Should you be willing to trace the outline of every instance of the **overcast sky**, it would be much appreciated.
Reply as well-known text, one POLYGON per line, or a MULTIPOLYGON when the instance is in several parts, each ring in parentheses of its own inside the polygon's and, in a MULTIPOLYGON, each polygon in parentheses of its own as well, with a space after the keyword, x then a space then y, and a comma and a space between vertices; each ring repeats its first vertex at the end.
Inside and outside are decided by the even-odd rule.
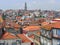
POLYGON ((60 0, 0 0, 0 9, 24 9, 24 4, 26 1, 28 9, 41 9, 45 10, 43 9, 52 10, 60 10, 60 0))

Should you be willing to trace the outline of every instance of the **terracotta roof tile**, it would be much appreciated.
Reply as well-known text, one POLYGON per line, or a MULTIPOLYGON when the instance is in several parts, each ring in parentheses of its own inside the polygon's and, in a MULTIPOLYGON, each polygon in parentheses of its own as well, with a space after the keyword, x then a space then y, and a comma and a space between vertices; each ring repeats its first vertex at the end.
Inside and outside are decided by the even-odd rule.
POLYGON ((18 34, 17 36, 22 39, 23 44, 25 42, 31 42, 31 40, 27 38, 24 34, 18 34))
POLYGON ((2 37, 2 39, 17 39, 17 37, 16 36, 11 34, 11 33, 6 32, 2 37))
POLYGON ((51 30, 52 26, 52 24, 48 24, 41 27, 42 28, 47 30, 51 30))
POLYGON ((53 28, 60 28, 60 22, 57 22, 53 24, 53 28))
POLYGON ((23 20, 18 20, 19 23, 20 21, 20 23, 25 21, 23 20))
POLYGON ((20 16, 16 16, 16 18, 22 18, 20 16))
POLYGON ((44 22, 40 25, 45 25, 50 24, 48 22, 44 22))
POLYGON ((27 27, 22 30, 31 31, 40 30, 40 26, 27 26, 27 27))
POLYGON ((44 26, 41 27, 45 29, 47 30, 51 30, 53 28, 60 28, 60 22, 56 22, 54 23, 48 24, 44 26))
POLYGON ((20 26, 20 25, 15 23, 13 26, 15 27, 13 28, 19 28, 20 26))
POLYGON ((15 23, 13 26, 16 31, 19 30, 20 26, 20 25, 15 23))

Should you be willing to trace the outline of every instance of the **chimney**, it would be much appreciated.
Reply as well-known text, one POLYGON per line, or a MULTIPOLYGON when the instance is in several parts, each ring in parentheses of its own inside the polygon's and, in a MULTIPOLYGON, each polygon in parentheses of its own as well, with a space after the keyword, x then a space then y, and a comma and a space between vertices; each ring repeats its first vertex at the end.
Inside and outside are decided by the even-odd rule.
POLYGON ((20 29, 20 34, 23 34, 23 30, 21 26, 20 29))

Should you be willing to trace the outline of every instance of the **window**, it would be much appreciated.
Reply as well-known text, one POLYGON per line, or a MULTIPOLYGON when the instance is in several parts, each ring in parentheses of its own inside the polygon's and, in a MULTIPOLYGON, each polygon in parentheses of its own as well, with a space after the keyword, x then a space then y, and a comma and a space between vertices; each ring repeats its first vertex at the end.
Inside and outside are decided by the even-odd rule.
POLYGON ((51 40, 47 39, 47 45, 51 45, 51 40))
POLYGON ((53 45, 60 45, 60 40, 57 40, 53 39, 53 45))
POLYGON ((40 33, 44 32, 44 29, 43 29, 39 31, 42 32, 40 33))
POLYGON ((47 30, 45 36, 48 36, 49 34, 49 32, 47 30))
POLYGON ((21 40, 17 40, 16 43, 20 45, 21 45, 21 40))
POLYGON ((60 36, 60 29, 53 29, 53 36, 57 36, 55 35, 60 36))
POLYGON ((57 30, 57 35, 60 36, 60 29, 57 30))
POLYGON ((44 41, 42 35, 40 39, 41 40, 41 44, 45 43, 42 41, 44 41))
POLYGON ((46 35, 49 39, 50 37, 51 39, 51 37, 50 33, 52 32, 48 31, 47 30, 46 35))
POLYGON ((17 45, 17 43, 15 42, 13 42, 12 45, 17 45))
POLYGON ((47 45, 47 42, 45 37, 44 40, 44 45, 47 45))
POLYGON ((56 36, 57 30, 55 29, 53 29, 53 36, 56 36))
POLYGON ((43 30, 40 30, 41 34, 43 30))
POLYGON ((45 35, 45 30, 42 30, 42 35, 45 35))
POLYGON ((57 45, 60 45, 60 40, 57 40, 57 45))

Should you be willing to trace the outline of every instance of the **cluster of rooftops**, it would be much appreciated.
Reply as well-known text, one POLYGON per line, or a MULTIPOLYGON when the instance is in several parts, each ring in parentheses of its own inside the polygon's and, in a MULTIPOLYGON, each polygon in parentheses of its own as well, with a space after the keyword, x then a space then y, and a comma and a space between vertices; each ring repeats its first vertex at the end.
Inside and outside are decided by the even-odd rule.
MULTIPOLYGON (((51 30, 54 28, 56 29, 56 28, 60 29, 60 22, 59 21, 51 22, 47 23, 49 22, 44 22, 40 24, 42 25, 29 25, 25 27, 23 26, 18 25, 20 24, 14 23, 10 23, 10 25, 3 24, 6 23, 2 21, 4 23, 1 25, 4 25, 4 29, 5 27, 4 32, 1 38, 0 39, 1 40, 14 39, 19 39, 17 38, 22 39, 22 42, 33 42, 28 38, 34 38, 33 32, 35 31, 39 31, 37 33, 37 35, 40 35, 40 30, 43 29, 50 31, 51 30), (19 34, 21 33, 16 34, 16 35, 9 32, 7 30, 11 29, 12 28, 13 30, 13 27, 16 32, 18 31, 18 32, 22 30, 23 33, 19 34), (26 32, 32 32, 32 34, 28 36, 25 35, 29 33, 26 32), (20 29, 21 28, 23 29, 20 29)), ((0 28, 2 27, 0 24, 0 28)), ((1 30, 2 30, 3 29, 1 29, 1 30)))

